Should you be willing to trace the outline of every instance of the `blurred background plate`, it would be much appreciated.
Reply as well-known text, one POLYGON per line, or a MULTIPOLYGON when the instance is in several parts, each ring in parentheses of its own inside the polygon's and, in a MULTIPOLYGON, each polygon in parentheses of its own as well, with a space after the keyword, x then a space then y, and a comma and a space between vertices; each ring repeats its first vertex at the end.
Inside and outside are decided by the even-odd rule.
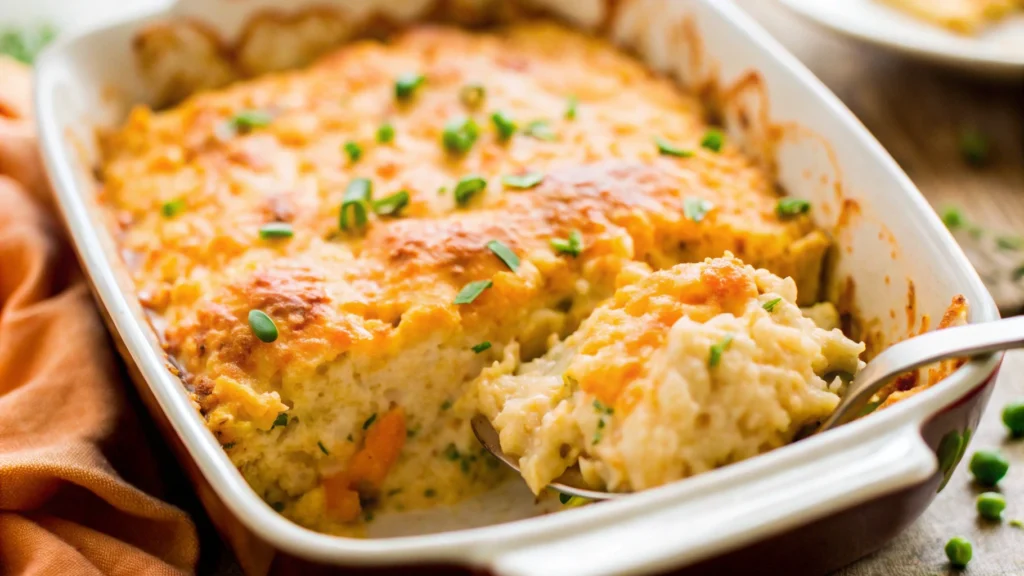
POLYGON ((973 74, 1007 78, 1024 77, 1024 12, 1011 16, 987 26, 974 35, 959 34, 896 9, 879 0, 779 0, 782 4, 794 12, 818 24, 857 39, 935 63, 960 69, 973 74))

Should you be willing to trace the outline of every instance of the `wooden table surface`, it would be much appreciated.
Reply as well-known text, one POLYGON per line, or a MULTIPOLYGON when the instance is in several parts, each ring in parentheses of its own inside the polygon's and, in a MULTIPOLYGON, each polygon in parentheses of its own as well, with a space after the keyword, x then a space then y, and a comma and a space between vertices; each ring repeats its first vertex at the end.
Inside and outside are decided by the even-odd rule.
MULTIPOLYGON (((1024 81, 999 83, 966 77, 863 44, 819 27, 787 11, 773 0, 736 0, 836 93, 896 159, 938 211, 956 206, 971 224, 984 231, 979 238, 969 233, 967 226, 955 233, 1006 315, 1024 310, 1024 281, 1012 272, 1024 262, 1024 250, 1011 250, 1008 241, 999 249, 997 239, 1024 236, 1024 81), (962 132, 971 129, 980 131, 990 142, 990 162, 975 169, 965 161, 958 146, 962 132)), ((887 547, 840 572, 841 576, 963 574, 974 576, 1024 575, 1024 529, 978 520, 973 501, 980 489, 971 483, 965 460, 927 513, 887 547), (965 572, 949 569, 943 550, 944 542, 959 534, 974 542, 974 559, 965 572)), ((1007 518, 1024 518, 1024 441, 1010 442, 1000 421, 1001 407, 1012 398, 1024 398, 1024 352, 1008 354, 997 389, 967 453, 983 448, 999 448, 1012 460, 1011 471, 1000 485, 1008 501, 1007 518)))

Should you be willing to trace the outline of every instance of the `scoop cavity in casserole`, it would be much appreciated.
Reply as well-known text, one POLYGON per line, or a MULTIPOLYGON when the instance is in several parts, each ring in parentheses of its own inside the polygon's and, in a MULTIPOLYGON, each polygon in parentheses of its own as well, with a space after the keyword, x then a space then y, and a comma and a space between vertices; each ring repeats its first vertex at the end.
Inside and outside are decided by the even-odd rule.
POLYGON ((728 255, 699 263, 682 264, 655 273, 642 264, 623 271, 616 294, 595 310, 568 339, 553 346, 543 357, 521 364, 515 346, 506 347, 504 360, 485 370, 478 383, 481 409, 496 425, 504 453, 518 456, 522 475, 536 493, 577 463, 585 481, 593 488, 621 491, 646 489, 741 460, 788 443, 801 427, 827 417, 837 404, 843 383, 839 373, 855 374, 863 364, 858 358, 865 346, 846 338, 839 329, 821 329, 797 307, 795 282, 746 265, 728 255))
POLYGON ((702 103, 605 41, 548 23, 527 23, 481 33, 421 25, 383 42, 366 40, 345 46, 304 70, 272 74, 196 94, 170 110, 135 109, 122 128, 103 137, 102 194, 139 293, 206 422, 254 490, 283 514, 316 530, 349 534, 375 513, 456 503, 508 478, 473 438, 467 421, 482 409, 493 415, 531 463, 528 479, 534 489, 578 457, 589 479, 617 490, 641 489, 761 452, 786 442, 800 424, 821 417, 835 404, 838 383, 828 371, 856 371, 859 347, 837 332, 818 329, 796 307, 817 303, 829 236, 815 225, 809 203, 779 195, 771 172, 744 155, 727 134, 711 126, 702 103), (514 389, 534 376, 561 387, 542 390, 552 416, 564 413, 566 442, 513 432, 529 418, 546 419, 514 389), (665 435, 667 443, 649 442, 646 434, 665 435))

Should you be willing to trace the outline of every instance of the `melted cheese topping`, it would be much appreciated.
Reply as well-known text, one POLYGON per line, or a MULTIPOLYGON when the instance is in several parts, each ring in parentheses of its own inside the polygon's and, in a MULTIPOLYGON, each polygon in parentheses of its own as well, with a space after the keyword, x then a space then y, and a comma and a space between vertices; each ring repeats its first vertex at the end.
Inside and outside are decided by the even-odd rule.
POLYGON ((746 262, 795 279, 802 304, 816 301, 827 239, 806 214, 783 218, 776 213, 777 194, 770 174, 741 154, 727 139, 719 152, 700 146, 709 128, 701 104, 607 42, 541 22, 481 34, 424 25, 385 42, 363 41, 344 47, 305 70, 269 75, 196 96, 163 113, 137 107, 124 126, 104 139, 103 198, 115 217, 120 241, 144 304, 167 323, 164 336, 210 425, 256 492, 294 519, 315 529, 344 532, 368 499, 383 508, 413 508, 458 500, 501 479, 472 438, 466 422, 477 408, 463 396, 481 370, 515 344, 527 359, 545 352, 553 335, 564 337, 614 291, 617 275, 636 261, 658 269, 731 251, 746 262), (376 199, 404 190, 411 199, 398 216, 369 214, 366 228, 339 230, 339 214, 346 188, 355 178, 368 178, 376 199), (455 155, 441 143, 447 122, 472 117, 480 134, 468 151, 455 155), (262 310, 275 322, 279 337, 270 343, 258 339, 246 320, 250 310, 262 310), (463 204, 454 199, 457 182, 468 174, 486 178, 486 187, 463 204), (406 73, 421 73, 426 79, 406 101, 395 99, 395 79, 406 73), (498 110, 513 118, 520 129, 507 142, 499 138, 489 117, 498 110), (266 114, 270 123, 246 130, 232 128, 231 118, 248 110, 266 114), (502 185, 503 175, 542 174, 538 186, 521 190, 502 185), (479 280, 493 283, 469 304, 453 304, 462 287, 479 280), (496 239, 516 253, 521 264, 513 271, 487 247, 496 239), (558 252, 550 243, 575 233, 583 240, 578 256, 558 252), (292 225, 292 238, 261 238, 260 227, 277 221, 292 225), (693 153, 688 157, 660 155, 653 138, 659 137, 693 153), (470 83, 484 86, 483 99, 469 106, 459 94, 470 83), (711 202, 704 218, 685 215, 684 204, 697 200, 711 202), (393 141, 378 142, 375 134, 384 123, 394 127, 393 141), (394 413, 388 420, 390 432, 371 439, 372 426, 394 413), (354 461, 375 464, 354 477, 354 461), (356 160, 345 149, 351 141, 362 149, 356 160), (549 133, 523 129, 542 120, 549 133), (471 349, 484 341, 493 347, 478 354, 471 349), (574 114, 566 114, 571 97, 578 102, 574 114))

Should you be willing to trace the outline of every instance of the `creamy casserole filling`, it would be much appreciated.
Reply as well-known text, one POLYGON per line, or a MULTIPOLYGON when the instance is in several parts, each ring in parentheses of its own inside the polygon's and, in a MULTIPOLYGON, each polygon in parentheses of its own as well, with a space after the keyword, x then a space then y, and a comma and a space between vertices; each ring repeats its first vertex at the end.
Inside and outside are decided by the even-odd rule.
MULTIPOLYGON (((409 510, 457 502, 509 478, 473 438, 467 421, 482 409, 501 427, 522 427, 517 379, 569 367, 542 392, 553 414, 563 410, 581 435, 555 463, 538 462, 528 479, 534 489, 576 459, 593 482, 620 490, 643 488, 761 452, 787 441, 800 424, 819 418, 834 405, 838 384, 827 372, 856 370, 858 345, 803 318, 797 306, 816 303, 829 237, 812 222, 809 203, 778 194, 771 173, 742 154, 725 134, 711 126, 699 101, 605 41, 547 23, 526 23, 484 33, 421 25, 383 42, 366 40, 345 46, 306 69, 267 75, 196 95, 166 112, 137 107, 122 128, 103 137, 102 193, 144 305, 161 318, 167 348, 211 429, 254 490, 290 519, 321 531, 352 535, 377 511, 409 510), (631 453, 639 430, 667 422, 676 438, 658 454, 631 453), (693 397, 677 423, 673 412, 646 412, 659 391, 693 397), (672 451, 704 434, 729 434, 734 441, 681 457, 672 451), (618 349, 633 368, 603 374, 597 359, 618 349), (702 300, 674 300, 677 292, 698 294, 722 279, 721 294, 702 300), (735 370, 737 399, 708 389, 735 370), (706 403, 696 385, 676 382, 692 366, 702 377, 706 403), (601 421, 591 397, 609 409, 600 441, 591 445, 601 421), (720 406, 722 415, 705 418, 695 403, 720 406), (655 309, 666 311, 657 330, 644 324, 655 309), (752 393, 765 402, 727 408, 752 393), (650 471, 626 461, 639 457, 658 469, 650 471), (580 397, 561 409, 556 394, 580 397), (707 356, 716 345, 723 347, 713 367, 707 356)), ((836 316, 826 305, 816 315, 836 316)))
POLYGON ((1024 10, 1024 3, 1020 0, 883 0, 892 5, 916 16, 963 34, 974 34, 989 24, 1014 12, 1024 10))

